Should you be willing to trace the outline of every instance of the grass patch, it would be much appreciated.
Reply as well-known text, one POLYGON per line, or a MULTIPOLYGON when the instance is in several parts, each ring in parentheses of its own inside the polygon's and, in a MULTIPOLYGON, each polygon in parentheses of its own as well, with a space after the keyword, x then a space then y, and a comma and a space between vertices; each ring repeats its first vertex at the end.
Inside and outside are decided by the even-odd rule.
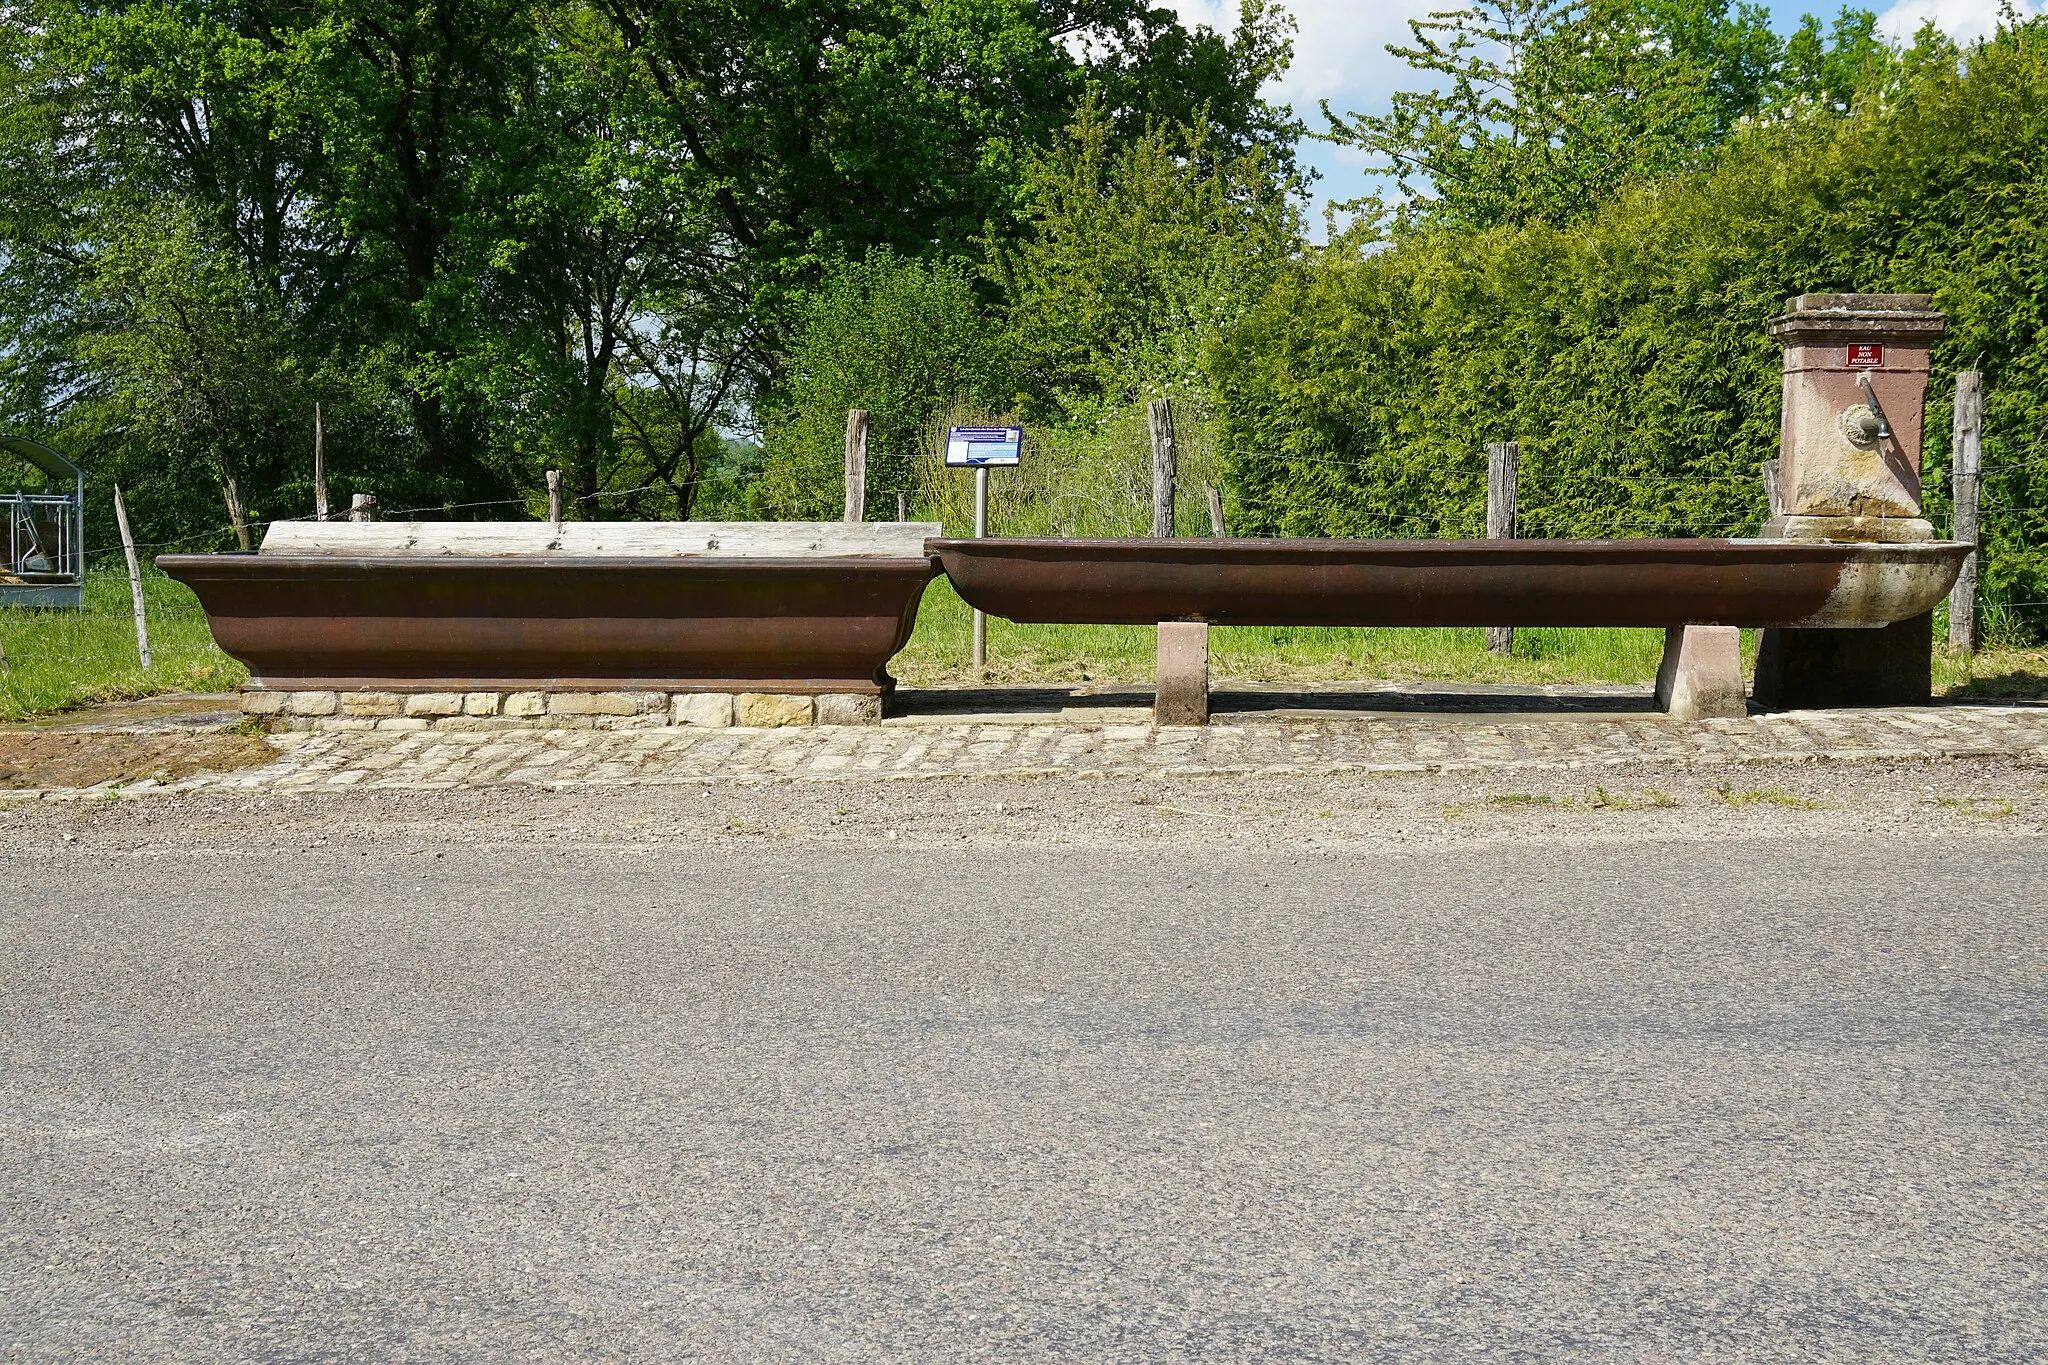
POLYGON ((2000 818, 2012 816, 2018 812, 2014 802, 2006 799, 1983 797, 1939 797, 1933 799, 1936 806, 1986 818, 2000 818))
POLYGON ((1597 810, 1619 810, 1658 809, 1674 807, 1679 803, 1667 793, 1657 789, 1647 789, 1638 795, 1612 791, 1597 785, 1590 793, 1578 798, 1560 798, 1539 794, 1492 794, 1485 798, 1489 805, 1517 808, 1567 808, 1597 810))
POLYGON ((143 579, 154 667, 144 672, 137 656, 128 579, 124 569, 101 569, 89 574, 82 610, 0 608, 0 648, 6 662, 0 668, 0 721, 11 721, 101 702, 138 698, 174 690, 227 691, 241 686, 247 670, 215 646, 196 598, 187 587, 150 570, 143 579))
MULTIPOLYGON (((1655 629, 1521 629, 1510 657, 1488 654, 1481 628, 1217 627, 1211 634, 1211 675, 1218 679, 1283 683, 1367 679, 1533 683, 1648 683, 1655 678, 1665 634, 1655 629)), ((944 578, 927 588, 912 639, 889 668, 901 681, 914 686, 976 682, 1152 683, 1156 666, 1156 631, 1144 626, 1026 625, 991 618, 988 633, 988 666, 984 680, 971 673, 971 611, 944 578)), ((1745 644, 1753 658, 1753 638, 1745 644)))
POLYGON ((1657 789, 1648 789, 1634 796, 1625 793, 1611 792, 1597 785, 1585 800, 1585 804, 1592 809, 1603 810, 1628 810, 1674 808, 1679 803, 1667 793, 1657 789))
POLYGON ((1935 692, 1939 695, 1995 700, 2048 700, 2048 649, 2034 648, 1991 647, 1969 656, 1937 648, 1934 659, 1935 692))
POLYGON ((1715 789, 1714 798, 1722 804, 1737 808, 1759 805, 1769 805, 1787 808, 1809 810, 1820 808, 1818 801, 1791 793, 1780 788, 1735 790, 1729 782, 1723 782, 1715 789))

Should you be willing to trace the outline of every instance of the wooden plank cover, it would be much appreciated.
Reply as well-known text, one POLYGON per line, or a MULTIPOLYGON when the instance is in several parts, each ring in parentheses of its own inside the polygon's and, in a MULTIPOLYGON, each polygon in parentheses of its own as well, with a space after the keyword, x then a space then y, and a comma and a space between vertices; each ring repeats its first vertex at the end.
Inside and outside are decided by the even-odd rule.
POLYGON ((701 557, 724 558, 886 557, 924 558, 924 540, 944 534, 940 524, 896 522, 861 523, 567 522, 557 529, 544 522, 272 522, 260 549, 267 555, 425 558, 536 556, 631 558, 701 557))

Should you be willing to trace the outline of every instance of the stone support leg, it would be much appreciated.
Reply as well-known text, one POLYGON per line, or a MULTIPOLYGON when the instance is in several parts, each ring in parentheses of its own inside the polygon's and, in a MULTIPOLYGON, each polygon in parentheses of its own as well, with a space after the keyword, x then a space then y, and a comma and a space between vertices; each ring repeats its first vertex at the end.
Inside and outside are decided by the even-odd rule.
POLYGON ((1158 627, 1158 658, 1154 724, 1161 726, 1200 726, 1209 723, 1209 625, 1201 622, 1161 622, 1158 627))
POLYGON ((1683 720, 1740 717, 1747 713, 1741 661, 1740 629, 1730 626, 1689 626, 1669 628, 1657 682, 1656 703, 1674 718, 1683 720))
POLYGON ((1759 704, 1779 709, 1814 709, 1834 707, 1924 705, 1931 701, 1932 613, 1876 629, 1799 629, 1765 630, 1759 647, 1755 692, 1759 704))

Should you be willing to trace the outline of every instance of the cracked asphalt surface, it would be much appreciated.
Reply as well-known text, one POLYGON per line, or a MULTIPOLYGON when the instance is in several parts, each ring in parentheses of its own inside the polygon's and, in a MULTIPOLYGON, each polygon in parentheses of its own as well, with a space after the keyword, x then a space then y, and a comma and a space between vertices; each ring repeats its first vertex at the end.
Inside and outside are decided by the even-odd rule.
POLYGON ((2036 1361, 2048 1354, 2048 1167, 2041 1140, 2048 1046, 2048 774, 2037 765, 1953 763, 1569 775, 993 782, 179 797, 34 805, 0 812, 0 1356, 14 1360, 1392 1361, 2036 1361))

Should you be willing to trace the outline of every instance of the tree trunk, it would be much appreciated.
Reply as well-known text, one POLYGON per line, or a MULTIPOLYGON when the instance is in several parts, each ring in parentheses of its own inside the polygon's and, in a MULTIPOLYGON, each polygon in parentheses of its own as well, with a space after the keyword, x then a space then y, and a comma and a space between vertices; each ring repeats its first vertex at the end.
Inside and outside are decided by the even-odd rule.
POLYGON ((423 448, 421 462, 424 468, 436 474, 447 472, 447 439, 439 395, 415 392, 410 399, 415 430, 423 448))

